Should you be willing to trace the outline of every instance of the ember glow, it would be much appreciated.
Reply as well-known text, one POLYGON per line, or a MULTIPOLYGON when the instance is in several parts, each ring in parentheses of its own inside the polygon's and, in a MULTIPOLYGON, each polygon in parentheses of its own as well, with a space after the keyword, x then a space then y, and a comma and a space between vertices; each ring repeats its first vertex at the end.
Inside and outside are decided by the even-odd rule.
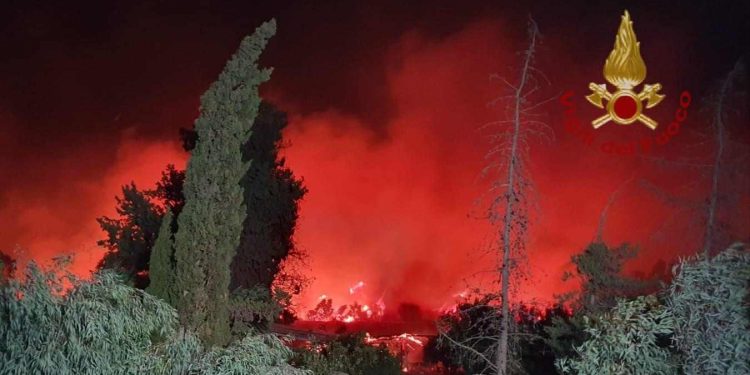
POLYGON ((424 359, 423 349, 429 338, 425 336, 411 335, 413 334, 405 333, 399 335, 378 337, 371 337, 369 333, 365 334, 365 342, 374 346, 384 346, 394 355, 401 359, 403 367, 402 371, 407 373, 415 367, 422 364, 424 359))
POLYGON ((359 281, 353 286, 349 288, 349 293, 350 295, 354 295, 356 292, 364 287, 364 283, 363 281, 359 281))
MULTIPOLYGON (((366 303, 362 304, 356 300, 350 304, 334 305, 334 301, 325 294, 318 297, 317 304, 303 316, 309 320, 318 321, 337 321, 347 323, 351 323, 355 321, 360 321, 377 320, 384 316, 386 307, 382 299, 382 297, 371 303, 372 307, 366 303)), ((367 298, 364 292, 365 282, 359 281, 349 289, 349 294, 353 296, 356 294, 362 298, 367 298)))

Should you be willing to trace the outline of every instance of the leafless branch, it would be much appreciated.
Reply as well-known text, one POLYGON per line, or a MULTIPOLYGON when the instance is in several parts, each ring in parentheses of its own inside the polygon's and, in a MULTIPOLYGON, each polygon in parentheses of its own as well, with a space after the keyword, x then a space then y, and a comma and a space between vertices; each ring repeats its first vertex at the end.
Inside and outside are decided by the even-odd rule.
POLYGON ((716 153, 714 157, 714 162, 711 180, 711 188, 708 207, 707 206, 708 216, 704 238, 703 252, 705 259, 709 260, 710 250, 714 235, 717 206, 719 191, 719 178, 721 173, 724 153, 726 132, 724 120, 725 106, 726 100, 733 83, 741 68, 739 60, 734 68, 730 72, 721 84, 714 110, 713 125, 716 131, 715 139, 716 143, 716 153))
POLYGON ((618 196, 620 195, 623 190, 634 178, 632 175, 628 180, 624 181, 615 191, 611 193, 609 198, 607 202, 601 212, 599 221, 595 237, 595 242, 603 242, 603 233, 608 215, 609 210, 618 196))

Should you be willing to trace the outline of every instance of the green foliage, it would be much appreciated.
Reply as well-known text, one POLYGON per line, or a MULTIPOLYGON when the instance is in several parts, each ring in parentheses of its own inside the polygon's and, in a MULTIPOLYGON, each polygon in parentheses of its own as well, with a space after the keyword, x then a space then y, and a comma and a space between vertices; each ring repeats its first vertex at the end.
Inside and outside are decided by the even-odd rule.
POLYGON ((543 310, 533 307, 522 306, 515 309, 517 332, 513 340, 515 344, 514 355, 520 363, 521 368, 519 372, 532 375, 537 374, 556 374, 555 363, 555 351, 549 345, 549 336, 546 331, 547 327, 551 326, 554 319, 561 318, 569 318, 569 314, 562 306, 549 307, 543 310))
POLYGON ((232 293, 230 297, 230 313, 231 329, 233 336, 243 336, 249 332, 256 330, 266 330, 273 321, 283 312, 284 308, 291 304, 290 296, 283 291, 278 290, 274 293, 262 286, 256 286, 250 289, 239 289, 232 293))
MULTIPOLYGON (((301 179, 297 179, 279 155, 282 145, 282 132, 287 125, 286 114, 278 110, 271 104, 262 101, 252 128, 252 135, 242 148, 243 160, 252 160, 250 167, 240 183, 244 189, 244 200, 247 210, 239 245, 231 266, 230 291, 236 292, 243 289, 265 288, 268 292, 274 288, 274 294, 279 294, 279 289, 288 294, 299 294, 307 281, 295 267, 304 263, 305 254, 295 247, 293 235, 298 217, 298 204, 307 191, 301 179)), ((187 149, 191 151, 198 139, 194 130, 183 130, 182 134, 187 149)))
MULTIPOLYGON (((127 281, 136 287, 143 289, 150 284, 150 256, 158 236, 163 216, 166 210, 178 215, 184 203, 184 198, 182 194, 182 184, 185 176, 183 171, 177 170, 171 163, 163 173, 161 179, 157 182, 156 189, 140 191, 133 183, 122 187, 122 198, 116 196, 118 218, 101 217, 96 220, 107 235, 106 239, 98 241, 98 245, 103 246, 107 251, 98 265, 98 269, 110 269, 125 276, 127 281)), ((172 232, 176 232, 176 222, 172 221, 172 232)))
POLYGON ((639 297, 634 300, 620 300, 613 310, 594 319, 586 319, 586 331, 590 338, 576 349, 579 358, 564 358, 557 363, 564 373, 584 374, 671 374, 682 373, 691 375, 704 374, 750 374, 750 323, 748 305, 748 286, 750 282, 750 254, 738 244, 709 260, 697 256, 683 261, 673 269, 674 277, 667 291, 665 304, 659 304, 655 296, 639 297), (671 338, 673 346, 669 347, 666 338, 671 338))
POLYGON ((200 341, 195 335, 181 330, 175 335, 174 339, 156 347, 152 354, 149 365, 153 374, 174 375, 188 374, 217 375, 310 375, 310 371, 295 368, 288 364, 287 360, 291 357, 292 352, 281 340, 271 335, 248 335, 226 348, 214 347, 209 350, 205 350, 200 341))
MULTIPOLYGON (((283 130, 287 124, 286 115, 268 103, 261 103, 252 126, 252 135, 241 145, 242 161, 251 163, 240 181, 247 213, 244 221, 237 251, 231 263, 231 276, 229 290, 234 296, 246 293, 257 294, 257 287, 265 288, 264 295, 270 295, 271 289, 279 306, 269 306, 263 297, 256 301, 243 300, 253 304, 254 313, 262 311, 263 324, 267 323, 268 310, 290 306, 280 296, 286 294, 298 294, 307 282, 296 267, 304 263, 305 254, 295 248, 292 238, 298 216, 298 202, 306 192, 301 179, 296 179, 279 154, 283 130)), ((178 231, 179 216, 185 204, 185 172, 168 165, 154 190, 137 191, 133 185, 119 202, 121 211, 132 212, 121 207, 125 204, 142 208, 137 214, 129 214, 117 220, 102 218, 102 224, 111 223, 107 265, 132 252, 127 249, 137 247, 140 260, 144 259, 149 263, 118 262, 117 271, 138 276, 141 280, 135 285, 143 288, 148 282, 150 292, 177 306, 177 297, 183 290, 178 291, 175 278, 176 266, 174 236, 178 231), (151 213, 158 217, 164 210, 172 213, 171 226, 156 226, 154 221, 141 219, 151 213), (117 238, 131 238, 127 233, 139 233, 140 237, 150 239, 157 238, 157 242, 143 240, 136 247, 117 238), (129 203, 137 198, 141 204, 129 203)), ((195 148, 199 138, 195 130, 181 129, 185 150, 190 152, 195 148)), ((232 318, 233 328, 242 325, 232 318)), ((292 316, 289 309, 281 313, 288 317, 292 316)), ((259 328, 259 320, 254 320, 252 326, 259 328)), ((247 308, 241 315, 247 316, 247 308)))
POLYGON ((64 294, 61 276, 55 271, 43 272, 33 263, 27 267, 24 283, 15 279, 2 288, 0 303, 0 373, 77 374, 111 374, 138 373, 139 365, 147 361, 147 355, 153 335, 165 336, 170 334, 177 320, 176 312, 166 304, 140 290, 123 285, 113 272, 105 271, 94 275, 92 281, 80 282, 69 274, 64 279, 73 286, 64 294))
POLYGON ((27 269, 25 281, 12 280, 0 290, 0 374, 20 374, 25 373, 61 375, 76 374, 108 375, 113 374, 153 374, 162 375, 212 374, 216 375, 273 374, 305 375, 310 372, 293 368, 286 363, 292 353, 277 337, 266 335, 248 335, 227 348, 213 348, 206 351, 197 336, 181 329, 176 331, 177 315, 174 309, 162 301, 142 291, 122 284, 113 271, 105 270, 94 275, 92 281, 80 281, 69 273, 64 276, 59 273, 62 262, 54 269, 45 273, 32 262, 27 269), (63 283, 68 283, 69 289, 65 292, 63 283))
MULTIPOLYGON (((158 201, 163 204, 167 211, 171 211, 174 216, 178 216, 184 206, 185 200, 183 188, 185 177, 185 171, 176 169, 173 164, 168 164, 159 181, 157 181, 155 189, 145 191, 146 195, 158 201)), ((176 232, 176 228, 174 228, 173 232, 176 232)))
POLYGON ((571 260, 576 267, 576 274, 564 274, 564 280, 573 277, 578 277, 582 283, 579 293, 563 296, 563 303, 569 302, 575 314, 569 317, 559 316, 554 318, 551 325, 544 328, 548 336, 548 345, 555 351, 557 358, 575 356, 574 348, 582 344, 588 337, 583 319, 583 315, 595 320, 597 316, 612 309, 617 303, 618 298, 629 297, 645 294, 654 284, 622 275, 624 263, 636 256, 637 250, 626 244, 612 248, 601 242, 596 242, 588 245, 584 251, 573 256, 571 260))
POLYGON ((590 338, 582 345, 576 348, 580 358, 564 358, 558 361, 559 370, 565 374, 594 375, 640 375, 677 374, 677 365, 674 357, 669 349, 661 347, 658 343, 660 337, 670 335, 674 326, 674 320, 669 311, 652 296, 637 298, 631 301, 621 300, 610 313, 606 313, 594 322, 588 321, 586 331, 590 338))
MULTIPOLYGON (((278 284, 273 275, 278 275, 280 264, 284 259, 302 255, 295 246, 292 239, 298 217, 298 203, 307 192, 302 180, 295 177, 293 173, 286 165, 285 159, 278 154, 284 146, 282 133, 288 124, 286 114, 278 109, 272 104, 264 101, 260 105, 256 119, 252 127, 252 135, 242 148, 243 160, 253 160, 241 183, 244 188, 245 200, 248 215, 245 221, 240 243, 232 265, 232 280, 230 289, 243 288, 251 288, 258 284, 270 287, 271 283, 278 284)), ((184 149, 191 152, 199 138, 194 129, 180 129, 184 149)), ((183 190, 181 182, 171 189, 183 190)))
POLYGON ((156 239, 163 214, 163 210, 154 204, 148 194, 137 189, 134 183, 122 187, 122 198, 116 196, 118 218, 101 217, 96 220, 107 235, 106 239, 98 241, 98 245, 103 246, 107 251, 103 258, 98 265, 98 269, 111 269, 127 277, 127 281, 139 288, 145 288, 148 284, 148 266, 151 249, 156 239))
POLYGON ((585 330, 586 327, 583 313, 575 313, 570 316, 559 316, 553 317, 550 325, 543 327, 548 338, 546 340, 548 345, 553 351, 557 358, 576 356, 575 348, 585 342, 588 336, 585 330))
POLYGON ((385 346, 374 347, 364 342, 364 334, 355 334, 342 337, 328 343, 317 345, 310 350, 298 350, 292 362, 297 366, 307 368, 317 375, 328 375, 342 372, 351 375, 394 375, 401 374, 400 360, 389 353, 385 346))
POLYGON ((157 239, 152 250, 149 263, 150 283, 147 289, 149 293, 162 299, 171 305, 174 305, 177 299, 176 293, 177 289, 174 283, 174 269, 172 227, 173 220, 172 211, 170 210, 164 215, 157 239))
POLYGON ((176 267, 175 284, 178 288, 176 305, 182 322, 199 333, 200 337, 210 344, 226 344, 230 338, 229 301, 230 266, 238 245, 246 212, 243 189, 239 182, 247 172, 250 162, 242 160, 241 148, 249 137, 260 102, 258 86, 270 78, 270 69, 259 69, 257 61, 268 40, 276 32, 275 20, 260 25, 252 36, 245 38, 218 78, 201 98, 201 114, 194 123, 198 138, 187 168, 184 186, 185 205, 177 219, 178 227, 174 242, 176 267))
POLYGON ((750 374, 750 310, 748 306, 748 286, 750 282, 750 253, 740 246, 735 246, 708 260, 701 258, 694 258, 683 261, 673 270, 675 276, 669 288, 670 297, 668 306, 675 318, 675 328, 674 343, 684 354, 684 374, 750 374))
MULTIPOLYGON (((232 260, 230 290, 233 294, 242 293, 245 288, 252 294, 256 288, 266 288, 265 295, 270 295, 272 287, 276 296, 283 288, 283 293, 298 294, 304 286, 305 280, 294 266, 304 263, 305 255, 296 248, 292 239, 298 216, 298 203, 307 191, 300 180, 295 178, 291 170, 285 166, 285 160, 279 157, 283 130, 287 124, 286 115, 270 104, 262 101, 252 128, 252 135, 242 148, 243 160, 252 160, 250 167, 240 183, 243 187, 247 213, 236 255, 232 260)), ((183 185, 185 174, 169 165, 156 189, 145 193, 160 200, 177 216, 184 205, 183 185)), ((194 130, 181 129, 186 151, 192 151, 198 138, 194 130)), ((176 219, 172 226, 172 233, 176 232, 176 219)))
POLYGON ((637 255, 637 250, 626 243, 613 248, 601 242, 589 244, 583 252, 572 257, 572 261, 576 267, 578 276, 582 279, 582 287, 578 300, 574 303, 576 311, 581 311, 588 314, 608 311, 616 305, 619 298, 636 296, 644 294, 650 285, 640 280, 622 275, 623 265, 637 255))

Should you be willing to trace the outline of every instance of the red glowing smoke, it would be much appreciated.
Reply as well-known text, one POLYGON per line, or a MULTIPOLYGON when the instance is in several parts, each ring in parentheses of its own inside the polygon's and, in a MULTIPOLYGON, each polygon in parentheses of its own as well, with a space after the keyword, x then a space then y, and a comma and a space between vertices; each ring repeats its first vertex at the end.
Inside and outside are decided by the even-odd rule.
MULTIPOLYGON (((311 192, 303 202, 297 242, 310 251, 314 282, 301 301, 311 307, 323 293, 338 303, 371 302, 382 297, 392 309, 399 303, 414 303, 429 309, 444 307, 470 283, 479 281, 483 272, 494 268, 494 258, 479 256, 495 238, 491 226, 471 214, 484 209, 473 204, 487 189, 487 181, 479 178, 488 144, 478 128, 499 115, 485 104, 502 93, 499 86, 488 83, 490 73, 512 73, 518 57, 510 52, 520 45, 508 42, 497 22, 479 22, 445 39, 433 40, 415 33, 404 36, 386 60, 389 74, 385 83, 397 113, 388 124, 385 138, 370 132, 355 119, 330 110, 306 116, 292 116, 287 136, 294 144, 286 152, 290 165, 305 181, 311 192), (347 293, 347 288, 362 279, 365 286, 357 297, 347 293)), ((584 144, 563 131, 563 109, 556 101, 545 109, 558 138, 550 144, 532 143, 529 173, 537 186, 534 196, 539 209, 529 233, 527 279, 518 289, 517 299, 550 301, 554 295, 575 286, 560 282, 564 271, 571 269, 570 258, 593 240, 601 212, 613 191, 622 190, 609 211, 603 238, 611 243, 630 242, 641 247, 641 255, 630 268, 646 274, 665 272, 664 265, 679 255, 692 254, 697 248, 697 233, 684 234, 661 243, 651 239, 677 212, 658 197, 640 187, 640 178, 656 180, 666 191, 697 177, 683 170, 666 172, 640 158, 605 154, 584 144)), ((598 76, 576 78, 562 66, 548 65, 553 76, 564 76, 563 81, 578 83, 581 107, 587 80, 603 80, 598 76)), ((678 103, 679 87, 668 87, 669 99, 653 113, 666 125, 678 103)), ((631 128, 601 129, 611 138, 651 136, 652 130, 631 128)), ((683 126, 704 129, 694 115, 683 126)), ((582 114, 592 119, 596 116, 594 107, 585 107, 582 114)), ((590 62, 598 72, 603 60, 590 62)), ((685 222, 687 217, 677 217, 676 222, 685 222)), ((678 81, 673 75, 662 79, 678 81)))
POLYGON ((71 176, 65 185, 37 185, 23 190, 11 189, 5 192, 7 200, 0 216, 0 221, 6 230, 0 235, 0 242, 4 244, 17 244, 22 252, 14 254, 15 250, 8 251, 18 259, 21 267, 32 259, 45 264, 53 257, 62 253, 74 254, 73 273, 86 276, 90 273, 104 254, 104 250, 96 245, 96 241, 105 237, 94 218, 105 215, 116 217, 114 196, 121 196, 121 186, 133 181, 141 188, 152 188, 169 162, 183 168, 187 156, 181 149, 179 142, 151 142, 136 138, 126 129, 117 150, 115 160, 103 175, 90 178, 81 177, 77 180, 75 166, 81 162, 72 157, 66 164, 64 155, 62 163, 71 166, 63 172, 71 176))
MULTIPOLYGON (((487 78, 494 72, 513 77, 518 58, 513 52, 524 45, 509 39, 500 22, 483 20, 443 38, 426 37, 415 32, 405 34, 383 59, 388 78, 381 83, 394 112, 383 129, 372 130, 363 120, 334 109, 301 115, 285 104, 284 87, 269 86, 269 96, 291 116, 286 136, 292 145, 283 152, 296 175, 304 177, 309 192, 302 203, 296 242, 310 253, 310 271, 314 281, 299 302, 311 308, 324 293, 338 305, 357 301, 373 305, 382 298, 388 309, 409 302, 430 309, 442 308, 494 266, 494 258, 479 256, 493 241, 492 227, 475 215, 484 209, 474 203, 487 191, 487 181, 479 178, 488 144, 479 127, 498 118, 497 110, 485 105, 503 92, 487 78)), ((529 233, 527 268, 531 277, 518 289, 518 298, 550 300, 553 294, 570 288, 559 281, 572 256, 593 239, 601 211, 612 193, 633 176, 649 178, 655 170, 641 159, 608 155, 588 148, 562 131, 562 108, 553 101, 545 110, 558 138, 550 144, 532 143, 529 173, 536 184, 535 200, 539 209, 529 233)), ((70 183, 63 186, 44 186, 6 191, 2 209, 0 244, 22 244, 34 259, 43 260, 66 249, 77 252, 76 273, 86 274, 104 253, 94 243, 102 237, 94 218, 114 214, 114 198, 121 186, 133 180, 142 188, 151 187, 167 163, 183 166, 186 157, 176 141, 163 142, 146 141, 125 133, 118 147, 116 161, 101 175, 79 178, 76 167, 81 155, 60 155, 56 173, 64 173, 70 183)), ((656 261, 696 251, 678 244, 654 244, 647 239, 671 216, 672 210, 657 197, 634 187, 624 190, 610 211, 604 238, 616 244, 624 240, 643 244, 643 257, 635 264, 647 273, 656 261)), ((589 80, 601 80, 601 65, 611 45, 601 46, 601 60, 591 61, 580 74, 571 74, 574 58, 552 41, 541 54, 555 55, 555 63, 542 66, 552 81, 575 87, 549 87, 550 97, 572 88, 582 99, 589 80)), ((676 104, 676 93, 683 89, 664 84, 668 99, 660 106, 660 121, 665 121, 676 104)), ((679 185, 692 178, 690 174, 674 172, 669 186, 679 185)), ((584 118, 593 118, 593 107, 580 112, 584 118)), ((372 118, 380 118, 380 108, 373 106, 372 118)), ((659 61, 643 49, 647 61, 659 61)), ((698 119, 690 117, 686 123, 697 126, 698 119)), ((654 75, 670 70, 656 67, 654 75)), ((613 15, 612 36, 618 19, 613 15)))

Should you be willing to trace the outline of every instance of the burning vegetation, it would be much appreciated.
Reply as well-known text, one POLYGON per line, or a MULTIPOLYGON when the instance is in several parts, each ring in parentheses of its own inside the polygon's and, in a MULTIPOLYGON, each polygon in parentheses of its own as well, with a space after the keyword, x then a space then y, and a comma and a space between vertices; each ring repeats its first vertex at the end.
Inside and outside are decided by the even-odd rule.
MULTIPOLYGON (((320 295, 319 301, 315 307, 307 312, 306 319, 314 321, 338 321, 346 323, 351 323, 355 321, 377 320, 383 317, 386 311, 386 307, 382 296, 370 304, 361 304, 356 301, 347 305, 342 305, 334 308, 333 299, 325 295, 320 295)), ((348 289, 351 296, 365 296, 361 292, 365 285, 364 281, 359 281, 348 289)))

